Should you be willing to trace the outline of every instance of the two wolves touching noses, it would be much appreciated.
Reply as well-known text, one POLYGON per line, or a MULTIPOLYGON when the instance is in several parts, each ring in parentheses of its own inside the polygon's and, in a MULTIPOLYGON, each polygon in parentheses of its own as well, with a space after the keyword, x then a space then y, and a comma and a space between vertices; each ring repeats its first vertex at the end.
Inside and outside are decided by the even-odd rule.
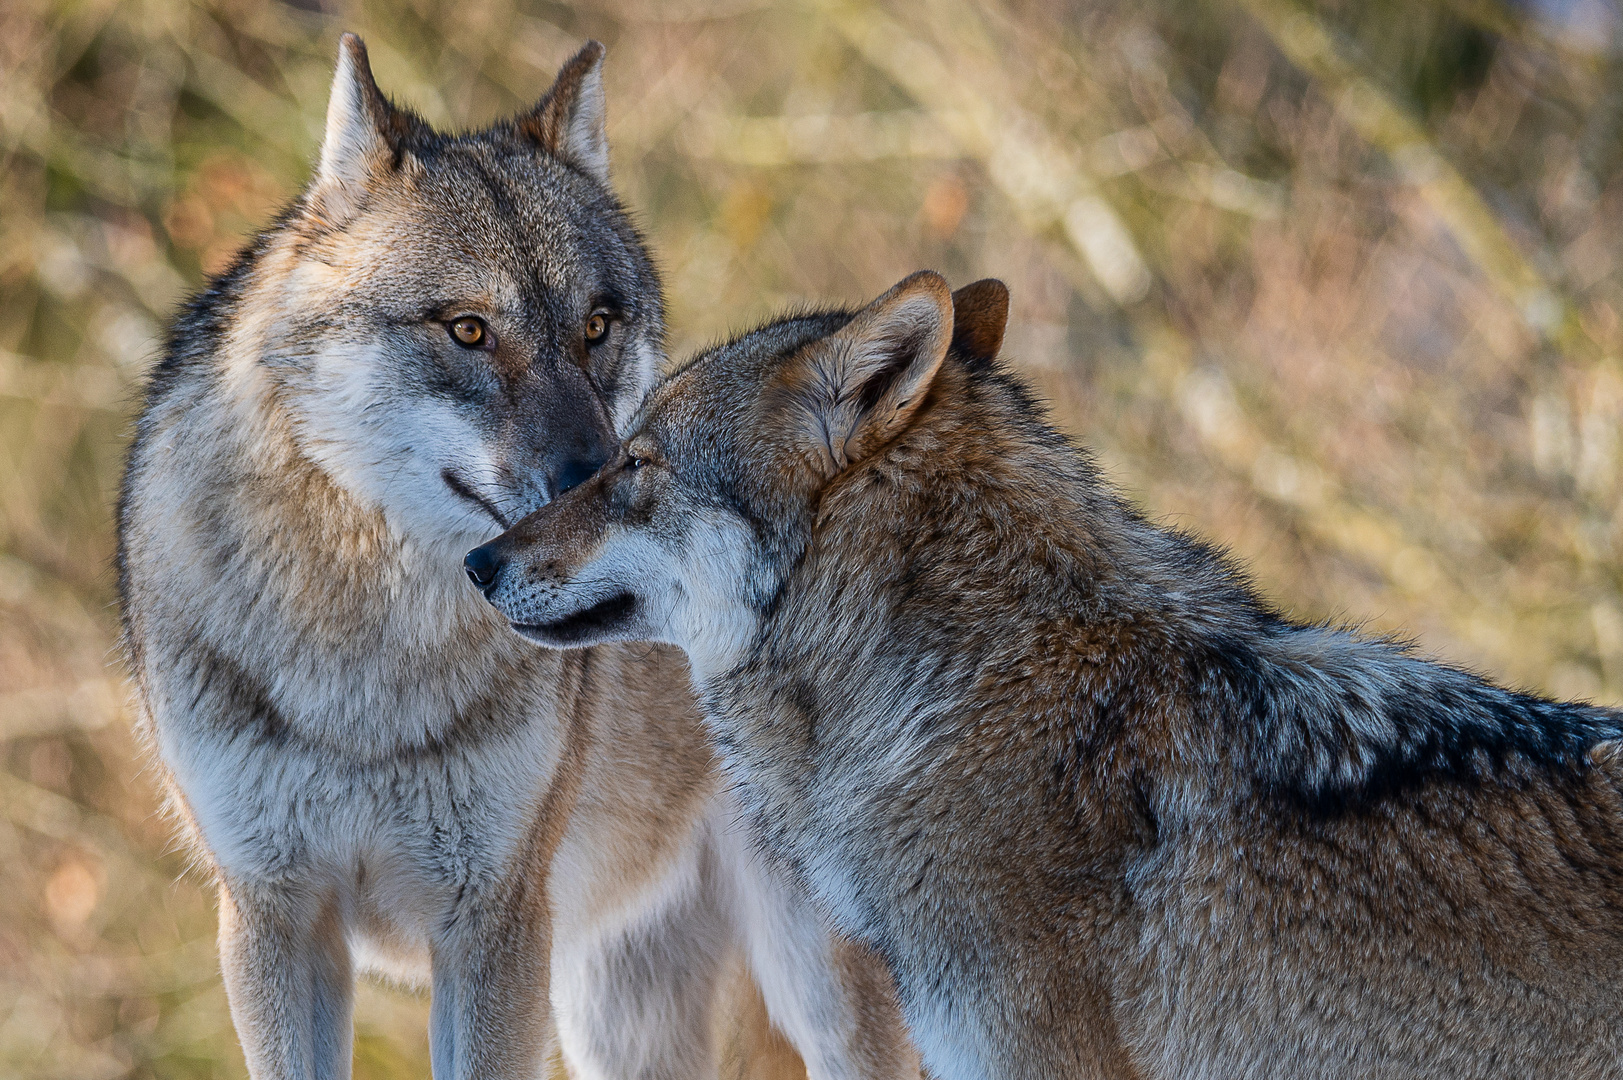
POLYGON ((146 394, 118 508, 124 635, 146 735, 176 820, 219 890, 221 964, 236 1026, 256 1079, 348 1076, 354 978, 364 970, 431 988, 430 1046, 435 1077, 575 1076, 1050 1077, 1623 1077, 1623 715, 1511 691, 1384 642, 1283 617, 1216 548, 1147 521, 1060 435, 998 356, 1009 304, 1002 285, 913 274, 865 307, 794 314, 707 350, 663 375, 661 287, 646 248, 611 190, 599 45, 581 50, 532 112, 467 135, 441 134, 379 92, 358 38, 343 38, 316 175, 292 207, 181 312, 146 394))

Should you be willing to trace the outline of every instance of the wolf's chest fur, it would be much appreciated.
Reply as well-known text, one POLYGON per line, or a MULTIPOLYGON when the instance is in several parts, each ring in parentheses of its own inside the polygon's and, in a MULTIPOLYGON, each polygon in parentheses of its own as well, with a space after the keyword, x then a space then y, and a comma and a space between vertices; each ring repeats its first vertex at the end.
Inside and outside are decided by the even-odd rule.
POLYGON ((345 495, 302 455, 265 401, 243 410, 214 373, 198 371, 153 413, 149 435, 133 459, 126 573, 141 648, 135 654, 151 711, 162 719, 151 733, 193 830, 224 873, 262 881, 297 880, 332 891, 362 940, 360 959, 406 975, 426 961, 425 937, 468 882, 498 874, 518 856, 569 732, 550 721, 567 689, 569 658, 534 649, 515 637, 461 579, 456 552, 419 545, 392 533, 382 516, 345 495))

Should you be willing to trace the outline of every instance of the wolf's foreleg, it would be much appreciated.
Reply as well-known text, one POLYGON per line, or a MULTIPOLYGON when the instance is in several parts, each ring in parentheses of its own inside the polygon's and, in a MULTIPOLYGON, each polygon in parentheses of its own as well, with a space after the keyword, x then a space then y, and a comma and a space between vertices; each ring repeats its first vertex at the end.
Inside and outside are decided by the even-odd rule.
POLYGON ((702 835, 697 834, 650 894, 629 906, 622 919, 596 919, 585 932, 560 934, 554 965, 556 1015, 571 1073, 578 1080, 691 1080, 716 1075, 712 1017, 720 965, 729 946, 725 916, 703 869, 702 835))
POLYGON ((220 954, 230 1009, 253 1080, 346 1080, 351 1075, 353 980, 351 960, 334 898, 290 890, 257 888, 227 881, 220 886, 220 954))
POLYGON ((432 998, 429 1035, 434 1080, 487 1080, 541 1077, 551 1051, 553 1032, 548 1006, 550 927, 543 880, 529 880, 517 875, 484 892, 471 886, 457 904, 455 913, 432 944, 432 998))
POLYGON ((752 970, 772 1020, 802 1054, 810 1080, 918 1080, 921 1066, 902 1019, 889 972, 872 952, 838 934, 801 886, 762 858, 745 835, 735 812, 727 821, 723 843, 732 843, 738 920, 752 970))

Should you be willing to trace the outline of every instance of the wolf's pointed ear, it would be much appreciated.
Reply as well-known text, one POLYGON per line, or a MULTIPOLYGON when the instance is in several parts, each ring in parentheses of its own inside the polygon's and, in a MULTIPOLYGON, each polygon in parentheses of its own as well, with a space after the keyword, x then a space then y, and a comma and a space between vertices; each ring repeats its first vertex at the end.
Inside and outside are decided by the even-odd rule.
POLYGON ((953 331, 952 297, 946 281, 935 272, 923 271, 909 276, 860 312, 848 324, 827 339, 823 348, 810 350, 807 355, 818 367, 804 383, 815 434, 833 474, 870 454, 899 433, 921 405, 948 350, 953 331))
POLYGON ((952 296, 953 320, 952 349, 963 361, 970 363, 986 363, 996 358, 1002 344, 1009 308, 1009 290, 1000 280, 988 278, 974 282, 955 291, 952 296))
POLYGON ((324 139, 313 189, 322 215, 335 224, 341 224, 356 213, 371 182, 392 168, 400 126, 397 110, 383 96, 372 75, 364 42, 351 32, 341 37, 326 119, 324 139))
POLYGON ((562 67, 553 85, 535 108, 517 121, 518 132, 532 139, 544 150, 574 165, 607 187, 609 180, 609 158, 606 131, 606 111, 601 69, 606 47, 596 41, 588 41, 575 56, 562 67))

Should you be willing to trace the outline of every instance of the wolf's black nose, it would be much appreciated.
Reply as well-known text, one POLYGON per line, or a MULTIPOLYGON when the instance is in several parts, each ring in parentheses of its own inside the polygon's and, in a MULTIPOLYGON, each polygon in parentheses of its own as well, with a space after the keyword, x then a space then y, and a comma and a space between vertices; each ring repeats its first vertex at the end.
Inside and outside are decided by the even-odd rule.
POLYGON ((501 564, 491 543, 472 549, 464 558, 464 567, 469 579, 482 590, 493 584, 500 569, 501 564))
POLYGON ((565 462, 558 471, 555 484, 555 496, 564 493, 588 479, 600 468, 603 462, 599 460, 576 459, 565 462))

